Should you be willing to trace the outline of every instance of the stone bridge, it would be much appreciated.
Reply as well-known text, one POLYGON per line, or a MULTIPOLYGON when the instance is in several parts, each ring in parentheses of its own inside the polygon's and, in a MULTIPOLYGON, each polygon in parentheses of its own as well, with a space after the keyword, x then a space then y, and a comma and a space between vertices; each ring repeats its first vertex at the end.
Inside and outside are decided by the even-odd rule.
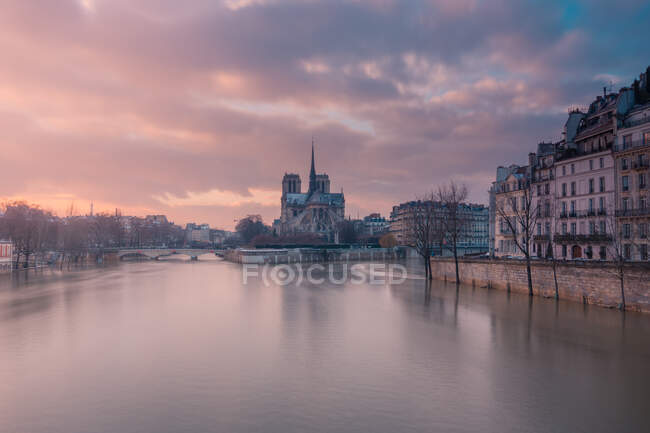
POLYGON ((223 258, 223 250, 211 249, 198 249, 176 248, 126 248, 117 250, 117 257, 121 259, 125 257, 146 257, 157 260, 162 257, 167 257, 175 255, 184 255, 189 256, 193 260, 198 260, 199 255, 212 254, 223 258))

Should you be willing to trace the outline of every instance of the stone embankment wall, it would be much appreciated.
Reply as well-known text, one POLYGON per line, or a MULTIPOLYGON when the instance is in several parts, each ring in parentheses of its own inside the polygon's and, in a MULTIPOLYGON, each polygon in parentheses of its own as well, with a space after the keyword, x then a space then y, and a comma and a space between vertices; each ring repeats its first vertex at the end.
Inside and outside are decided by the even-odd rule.
POLYGON ((334 249, 330 250, 312 249, 252 249, 248 250, 242 249, 229 250, 224 253, 224 259, 233 262, 247 264, 286 264, 320 262, 372 261, 375 260, 379 261, 394 260, 402 257, 403 253, 396 249, 388 248, 384 249, 380 248, 370 248, 366 249, 334 249))
MULTIPOLYGON (((620 283, 615 265, 599 262, 570 262, 558 261, 556 269, 559 295, 560 299, 564 299, 607 307, 618 307, 621 302, 620 283)), ((515 292, 528 293, 527 274, 525 260, 484 259, 462 259, 459 263, 460 279, 462 283, 488 288, 507 290, 515 292)), ((627 309, 650 313, 650 263, 631 263, 625 267, 625 296, 627 309)), ((533 291, 536 296, 553 297, 555 292, 553 270, 550 261, 533 260, 531 264, 533 291)), ((433 278, 455 282, 455 268, 453 259, 441 258, 433 258, 431 262, 433 278)))

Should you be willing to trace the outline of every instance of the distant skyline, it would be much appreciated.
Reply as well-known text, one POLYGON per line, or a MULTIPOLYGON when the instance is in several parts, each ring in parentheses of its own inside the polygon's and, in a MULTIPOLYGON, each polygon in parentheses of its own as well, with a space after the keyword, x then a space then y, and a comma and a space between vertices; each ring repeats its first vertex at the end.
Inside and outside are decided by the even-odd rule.
POLYGON ((362 0, 201 0, 182 2, 174 0, 63 0, 41 1, 7 0, 0 13, 2 60, 0 64, 0 121, 2 158, 0 200, 28 200, 63 215, 72 202, 80 213, 89 213, 91 201, 96 212, 122 210, 123 215, 165 214, 177 224, 195 222, 232 230, 236 218, 259 213, 269 225, 280 213, 281 178, 285 172, 308 173, 312 134, 316 142, 316 168, 333 179, 332 191, 345 191, 347 214, 363 216, 375 211, 387 216, 392 206, 411 199, 452 178, 468 184, 471 202, 487 203, 487 191, 499 164, 522 163, 540 140, 559 140, 569 105, 588 105, 606 86, 627 87, 649 64, 650 4, 640 0, 601 1, 362 0))

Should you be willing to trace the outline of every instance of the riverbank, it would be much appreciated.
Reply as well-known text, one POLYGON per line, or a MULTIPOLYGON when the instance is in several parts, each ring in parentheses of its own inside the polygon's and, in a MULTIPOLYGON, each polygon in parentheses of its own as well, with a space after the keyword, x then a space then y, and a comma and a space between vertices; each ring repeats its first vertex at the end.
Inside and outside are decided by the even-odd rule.
MULTIPOLYGON (((562 299, 616 309, 621 303, 620 283, 615 266, 610 263, 587 261, 558 261, 556 269, 559 297, 562 299)), ((526 263, 522 260, 492 259, 464 259, 459 260, 459 272, 461 282, 481 287, 523 293, 528 293, 526 263)), ((650 263, 630 263, 625 266, 625 297, 627 310, 650 313, 650 263)), ((552 265, 548 260, 532 260, 531 267, 534 296, 555 297, 555 286, 552 265)), ((455 266, 452 258, 431 258, 431 264, 433 277, 440 280, 455 282, 455 266)))

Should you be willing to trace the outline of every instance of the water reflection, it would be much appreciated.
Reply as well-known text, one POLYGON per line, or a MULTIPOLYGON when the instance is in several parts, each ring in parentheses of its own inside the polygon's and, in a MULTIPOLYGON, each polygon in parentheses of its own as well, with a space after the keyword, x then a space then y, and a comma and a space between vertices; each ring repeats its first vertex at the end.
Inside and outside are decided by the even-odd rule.
POLYGON ((647 389, 650 384, 650 320, 647 316, 469 286, 424 281, 417 265, 411 267, 407 281, 398 285, 360 285, 312 284, 269 286, 256 279, 243 286, 240 267, 227 262, 168 262, 127 263, 116 267, 68 272, 51 271, 0 281, 0 431, 40 432, 191 431, 303 431, 384 432, 407 431, 570 431, 641 431, 645 423, 647 389))

